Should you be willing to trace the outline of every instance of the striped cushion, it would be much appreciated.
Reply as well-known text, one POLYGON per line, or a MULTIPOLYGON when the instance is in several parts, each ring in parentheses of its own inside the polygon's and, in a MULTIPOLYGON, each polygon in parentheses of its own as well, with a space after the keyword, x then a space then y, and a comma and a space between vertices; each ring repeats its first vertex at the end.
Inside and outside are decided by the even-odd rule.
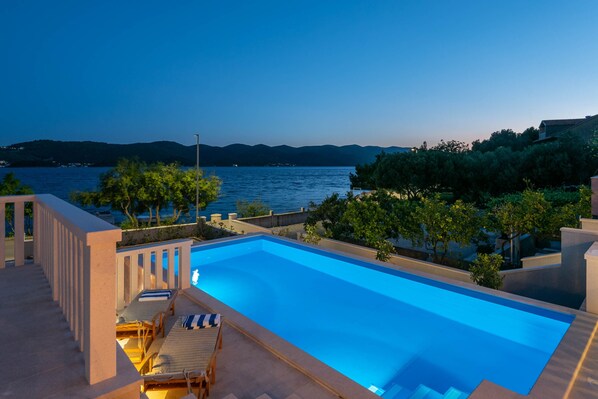
POLYGON ((220 314, 200 314, 198 315, 191 315, 184 317, 182 322, 182 326, 189 330, 196 329, 215 327, 219 326, 221 320, 220 314))
POLYGON ((157 291, 149 291, 145 292, 140 295, 139 300, 140 302, 149 301, 155 301, 166 300, 170 298, 172 294, 170 290, 161 290, 157 291))

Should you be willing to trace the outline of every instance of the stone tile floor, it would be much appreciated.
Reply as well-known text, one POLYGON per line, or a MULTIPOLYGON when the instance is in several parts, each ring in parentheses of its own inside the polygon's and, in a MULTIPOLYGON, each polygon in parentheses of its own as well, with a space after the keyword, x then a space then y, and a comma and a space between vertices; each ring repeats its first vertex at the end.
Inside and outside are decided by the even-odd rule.
MULTIPOLYGON (((210 399, 222 399, 226 397, 241 399, 255 399, 265 394, 272 399, 335 399, 335 395, 296 369, 292 367, 249 338, 225 323, 223 327, 223 347, 217 356, 216 383, 212 387, 210 394, 210 399)), ((206 313, 207 311, 184 295, 180 294, 177 299, 175 316, 168 317, 166 325, 166 333, 170 329, 179 315, 206 313)), ((166 391, 149 391, 146 395, 151 399, 173 399, 183 397, 186 393, 185 388, 166 391)), ((150 346, 149 353, 157 351, 163 340, 161 336, 150 346)))
POLYGON ((0 268, 0 398, 63 398, 67 397, 90 398, 127 386, 134 389, 139 377, 126 358, 123 352, 117 364, 117 376, 100 384, 90 386, 85 377, 84 355, 75 341, 58 303, 53 301, 50 286, 40 267, 36 265, 0 268))

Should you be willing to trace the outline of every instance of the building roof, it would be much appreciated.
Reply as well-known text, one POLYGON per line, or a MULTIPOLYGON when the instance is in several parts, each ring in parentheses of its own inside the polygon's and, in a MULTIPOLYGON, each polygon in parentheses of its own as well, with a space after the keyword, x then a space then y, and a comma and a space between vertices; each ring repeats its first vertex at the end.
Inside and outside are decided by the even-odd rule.
POLYGON ((570 119, 562 119, 546 120, 542 120, 540 124, 540 126, 544 125, 545 126, 568 125, 575 125, 583 122, 587 120, 587 116, 586 118, 570 119))
POLYGON ((575 119, 567 119, 545 120, 541 121, 540 126, 540 131, 547 126, 566 126, 565 128, 555 134, 543 137, 536 140, 533 142, 543 142, 557 139, 557 136, 561 136, 564 134, 570 134, 578 136, 584 140, 588 141, 598 133, 598 114, 591 116, 586 116, 585 118, 575 119))

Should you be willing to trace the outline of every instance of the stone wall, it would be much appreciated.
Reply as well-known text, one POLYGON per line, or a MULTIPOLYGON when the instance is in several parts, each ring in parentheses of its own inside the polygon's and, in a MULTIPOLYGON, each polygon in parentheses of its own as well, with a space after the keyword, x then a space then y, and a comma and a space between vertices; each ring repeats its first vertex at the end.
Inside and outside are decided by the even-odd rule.
POLYGON ((202 218, 198 223, 182 224, 139 229, 123 230, 122 236, 122 240, 118 243, 118 247, 129 246, 169 240, 187 238, 192 238, 200 240, 206 240, 234 235, 234 233, 209 225, 202 218))
POLYGON ((258 226, 266 228, 270 228, 287 226, 297 224, 303 224, 307 219, 309 212, 303 209, 298 212, 292 212, 277 214, 272 213, 269 215, 260 216, 248 218, 240 218, 239 220, 258 226))

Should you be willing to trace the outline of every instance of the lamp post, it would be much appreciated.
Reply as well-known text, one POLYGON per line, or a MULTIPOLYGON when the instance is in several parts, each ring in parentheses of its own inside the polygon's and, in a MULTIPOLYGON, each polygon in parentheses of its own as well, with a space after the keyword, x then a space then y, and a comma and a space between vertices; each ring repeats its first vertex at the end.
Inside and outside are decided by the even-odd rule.
POLYGON ((196 223, 198 222, 199 218, 199 145, 200 139, 199 134, 193 134, 196 138, 196 201, 195 205, 196 211, 196 223))

